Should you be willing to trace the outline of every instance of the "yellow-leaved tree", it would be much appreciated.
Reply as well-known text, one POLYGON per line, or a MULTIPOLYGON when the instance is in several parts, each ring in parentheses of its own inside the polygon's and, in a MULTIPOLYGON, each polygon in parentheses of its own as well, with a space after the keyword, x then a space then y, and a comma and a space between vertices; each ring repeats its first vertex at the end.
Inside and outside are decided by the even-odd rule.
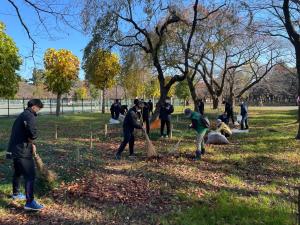
POLYGON ((13 98, 17 92, 18 91, 20 78, 16 71, 19 70, 20 66, 22 63, 22 61, 15 43, 5 32, 5 26, 0 20, 0 97, 9 98, 13 98))
POLYGON ((79 66, 80 62, 77 56, 73 55, 71 51, 64 49, 57 50, 50 48, 45 51, 44 57, 44 61, 45 71, 44 76, 45 80, 45 84, 48 90, 53 92, 53 93, 57 94, 57 98, 56 115, 59 116, 60 112, 61 99, 62 95, 69 92, 71 88, 74 83, 78 78, 79 70, 79 66))
POLYGON ((119 58, 116 54, 112 53, 109 51, 101 49, 96 49, 84 57, 84 61, 83 68, 85 72, 85 78, 98 89, 103 91, 102 99, 103 97, 102 106, 102 113, 106 112, 105 111, 105 91, 113 86, 116 82, 116 76, 120 73, 120 69, 119 58))

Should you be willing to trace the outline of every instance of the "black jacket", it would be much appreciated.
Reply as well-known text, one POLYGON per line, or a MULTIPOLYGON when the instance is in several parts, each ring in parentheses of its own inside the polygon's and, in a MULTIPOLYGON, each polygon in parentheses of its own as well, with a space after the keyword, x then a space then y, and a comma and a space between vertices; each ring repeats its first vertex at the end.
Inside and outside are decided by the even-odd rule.
POLYGON ((202 101, 200 101, 198 107, 199 112, 202 114, 204 113, 204 102, 202 101))
POLYGON ((37 138, 36 117, 37 115, 30 109, 32 108, 28 108, 24 110, 24 112, 19 115, 15 121, 12 128, 11 135, 8 147, 8 152, 12 153, 12 158, 31 158, 32 156, 32 148, 29 139, 33 140, 37 138))
POLYGON ((142 110, 142 116, 143 120, 145 120, 149 119, 150 112, 150 108, 147 102, 144 102, 144 106, 142 110))
POLYGON ((159 118, 162 120, 170 121, 171 119, 171 115, 174 111, 174 109, 173 105, 170 104, 170 103, 166 103, 164 104, 160 107, 160 111, 159 118))
POLYGON ((138 122, 138 120, 137 111, 135 107, 132 107, 128 112, 125 117, 123 124, 123 129, 130 132, 133 132, 135 128, 138 129, 142 129, 142 127, 138 122))
POLYGON ((241 104, 241 114, 242 116, 246 116, 248 113, 248 108, 246 104, 244 103, 245 104, 241 104))
POLYGON ((225 113, 230 114, 234 113, 233 112, 233 109, 231 104, 227 102, 225 104, 225 113))
POLYGON ((120 114, 121 110, 121 104, 119 103, 115 103, 111 105, 110 111, 116 113, 116 114, 120 114))
POLYGON ((148 101, 148 103, 147 103, 149 107, 149 111, 152 112, 153 110, 153 102, 148 101))

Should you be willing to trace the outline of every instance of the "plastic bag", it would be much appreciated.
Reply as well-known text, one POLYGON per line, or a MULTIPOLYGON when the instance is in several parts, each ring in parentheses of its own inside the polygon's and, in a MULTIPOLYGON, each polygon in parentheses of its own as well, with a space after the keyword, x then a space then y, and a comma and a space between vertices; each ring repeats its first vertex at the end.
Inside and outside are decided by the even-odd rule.
POLYGON ((111 118, 109 121, 109 124, 119 124, 120 122, 121 121, 117 120, 111 118))
POLYGON ((208 139, 206 143, 207 144, 211 144, 220 145, 229 144, 229 142, 226 137, 221 134, 222 133, 216 132, 210 132, 208 135, 208 139))

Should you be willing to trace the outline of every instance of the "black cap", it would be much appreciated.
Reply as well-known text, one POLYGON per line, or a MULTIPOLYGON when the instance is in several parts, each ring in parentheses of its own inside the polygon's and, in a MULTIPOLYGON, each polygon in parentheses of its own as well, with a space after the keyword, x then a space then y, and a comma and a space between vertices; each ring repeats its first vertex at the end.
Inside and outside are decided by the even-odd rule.
POLYGON ((30 99, 32 100, 28 101, 27 105, 29 108, 33 106, 36 106, 40 108, 43 108, 44 106, 40 99, 30 99))

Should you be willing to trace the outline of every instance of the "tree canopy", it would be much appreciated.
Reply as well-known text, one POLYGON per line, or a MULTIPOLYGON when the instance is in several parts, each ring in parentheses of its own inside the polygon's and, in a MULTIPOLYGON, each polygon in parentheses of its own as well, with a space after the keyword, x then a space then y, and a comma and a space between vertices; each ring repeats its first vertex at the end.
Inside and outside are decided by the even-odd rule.
POLYGON ((20 76, 15 72, 19 69, 22 62, 18 49, 14 41, 5 32, 5 25, 0 20, 0 97, 10 98, 14 97, 18 90, 18 83, 20 80, 20 76))

